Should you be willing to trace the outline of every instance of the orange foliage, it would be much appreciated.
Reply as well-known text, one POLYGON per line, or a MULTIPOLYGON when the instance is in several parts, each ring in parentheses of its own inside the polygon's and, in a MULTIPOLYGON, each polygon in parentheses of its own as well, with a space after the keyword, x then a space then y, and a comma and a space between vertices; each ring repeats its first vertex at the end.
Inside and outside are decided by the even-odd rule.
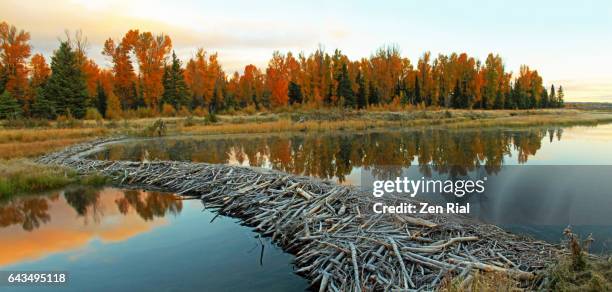
POLYGON ((151 32, 146 32, 138 33, 138 30, 130 30, 126 36, 130 41, 138 61, 140 78, 142 89, 142 94, 145 104, 151 108, 157 108, 158 103, 163 91, 162 79, 164 71, 165 62, 172 46, 170 37, 163 35, 153 36, 151 32))
POLYGON ((31 57, 30 63, 30 84, 32 88, 37 88, 44 84, 47 80, 51 74, 51 70, 46 62, 45 57, 41 54, 36 54, 31 57))
POLYGON ((27 60, 30 56, 31 52, 31 47, 29 43, 30 38, 30 34, 22 30, 18 31, 16 27, 4 22, 0 22, 0 53, 3 71, 7 73, 6 90, 10 92, 17 99, 27 99, 28 73, 28 69, 26 65, 27 60))
POLYGON ((284 59, 284 56, 277 51, 273 55, 273 56, 269 63, 266 76, 267 85, 271 93, 271 101, 272 105, 277 106, 283 106, 287 105, 288 101, 288 89, 289 79, 287 66, 284 59))

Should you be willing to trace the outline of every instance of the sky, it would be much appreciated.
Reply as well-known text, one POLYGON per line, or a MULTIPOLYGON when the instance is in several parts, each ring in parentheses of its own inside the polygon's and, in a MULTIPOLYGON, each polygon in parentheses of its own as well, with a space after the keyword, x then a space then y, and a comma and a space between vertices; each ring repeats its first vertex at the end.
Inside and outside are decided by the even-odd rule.
POLYGON ((338 48, 352 59, 370 56, 378 48, 384 45, 398 45, 405 56, 414 64, 425 51, 430 51, 434 57, 439 53, 464 52, 483 61, 489 52, 501 54, 508 71, 518 72, 520 64, 527 64, 543 76, 545 85, 563 85, 568 101, 612 101, 612 1, 521 1, 317 1, 199 1, 177 0, 172 1, 136 0, 59 0, 49 1, 1 0, 0 5, 0 19, 31 33, 33 52, 40 52, 49 57, 68 28, 71 32, 81 28, 89 43, 88 55, 103 67, 110 67, 110 63, 101 53, 103 41, 110 37, 118 41, 130 28, 170 35, 177 54, 184 61, 193 56, 198 48, 217 53, 226 72, 241 71, 247 63, 265 67, 274 50, 310 53, 322 45, 329 53, 338 48))

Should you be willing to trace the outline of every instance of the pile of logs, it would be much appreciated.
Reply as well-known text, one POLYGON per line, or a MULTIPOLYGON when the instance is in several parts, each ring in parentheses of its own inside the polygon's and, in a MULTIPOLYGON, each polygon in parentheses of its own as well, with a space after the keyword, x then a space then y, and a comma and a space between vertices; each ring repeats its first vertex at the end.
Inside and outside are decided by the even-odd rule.
POLYGON ((497 227, 454 215, 427 215, 419 216, 376 214, 368 211, 374 197, 355 188, 313 178, 291 175, 272 170, 214 164, 165 161, 137 162, 92 160, 82 155, 117 140, 106 139, 82 144, 38 158, 39 163, 67 166, 83 174, 99 173, 112 177, 117 184, 135 187, 161 189, 189 198, 201 199, 207 207, 216 209, 220 214, 241 218, 243 223, 268 236, 285 250, 295 254, 296 272, 309 279, 320 291, 433 290, 447 277, 462 279, 467 286, 477 271, 494 271, 503 273, 527 285, 536 285, 538 272, 554 259, 558 249, 553 245, 508 233, 497 227))

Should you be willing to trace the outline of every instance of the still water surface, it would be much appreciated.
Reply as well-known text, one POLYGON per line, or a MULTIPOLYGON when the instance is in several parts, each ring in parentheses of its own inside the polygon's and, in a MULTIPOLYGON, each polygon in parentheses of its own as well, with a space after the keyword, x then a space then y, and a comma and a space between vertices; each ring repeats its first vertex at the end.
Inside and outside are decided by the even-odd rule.
MULTIPOLYGON (((294 274, 291 264, 292 256, 285 253, 266 239, 260 239, 249 228, 239 225, 236 219, 220 216, 204 209, 199 200, 176 200, 170 194, 108 188, 97 190, 78 188, 44 195, 24 196, 0 204, 0 269, 12 271, 69 271, 69 283, 62 287, 42 289, 45 291, 185 291, 194 290, 217 291, 277 291, 304 290, 307 284, 305 280, 294 274)), ((30 291, 32 287, 0 287, 0 291, 30 291)))
MULTIPOLYGON (((400 172, 415 172, 419 175, 459 177, 477 173, 498 176, 503 183, 487 196, 460 199, 473 204, 473 215, 481 220, 501 225, 510 230, 557 243, 564 227, 571 223, 582 234, 594 232, 597 252, 609 252, 612 244, 611 186, 612 166, 612 124, 594 127, 466 130, 427 130, 392 132, 369 132, 316 134, 312 133, 252 136, 200 137, 183 137, 132 141, 113 145, 93 156, 99 159, 126 160, 155 159, 237 164, 264 167, 356 185, 361 184, 364 175, 389 175, 387 166, 397 166, 400 172), (576 189, 569 178, 586 177, 585 188, 576 189), (523 174, 517 179, 516 171, 523 174)), ((0 203, 0 270, 70 270, 71 284, 60 291, 110 290, 123 291, 177 291, 195 289, 235 291, 242 290, 281 291, 306 289, 307 282, 292 272, 292 257, 230 218, 219 216, 204 208, 200 201, 178 201, 168 194, 110 188, 96 189, 73 188, 52 193, 17 197, 0 203)))

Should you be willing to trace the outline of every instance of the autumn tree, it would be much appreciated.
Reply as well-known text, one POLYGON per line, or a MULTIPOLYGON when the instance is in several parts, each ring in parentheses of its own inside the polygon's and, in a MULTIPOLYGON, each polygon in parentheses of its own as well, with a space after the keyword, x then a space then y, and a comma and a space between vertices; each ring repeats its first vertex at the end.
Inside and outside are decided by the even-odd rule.
POLYGON ((34 88, 38 88, 43 86, 46 82, 51 74, 51 70, 46 62, 45 57, 41 54, 34 54, 30 60, 30 87, 34 88))
POLYGON ((30 34, 11 25, 5 22, 0 22, 0 92, 8 91, 13 98, 17 99, 22 106, 27 105, 28 100, 28 73, 27 60, 30 56, 31 52, 31 47, 29 43, 30 38, 30 34))
POLYGON ((241 106, 246 106, 254 104, 257 109, 264 103, 263 97, 264 93, 264 77, 260 70, 254 65, 245 66, 243 75, 240 77, 239 86, 239 98, 241 106))
POLYGON ((266 83, 271 93, 271 102, 272 106, 279 107, 286 106, 288 102, 288 88, 289 80, 287 68, 284 56, 277 51, 275 51, 272 58, 269 63, 266 72, 266 83))
POLYGON ((118 99, 123 109, 135 108, 138 103, 138 99, 136 89, 136 76, 132 62, 130 58, 131 43, 132 39, 124 38, 118 45, 110 38, 105 41, 104 47, 102 54, 109 57, 113 64, 113 93, 118 99))
POLYGON ((157 108, 160 98, 164 89, 162 85, 162 80, 164 72, 164 65, 172 46, 170 37, 166 35, 153 36, 151 32, 145 32, 139 33, 137 29, 136 31, 129 31, 127 39, 131 41, 131 45, 137 58, 140 78, 140 86, 142 90, 141 94, 144 100, 145 105, 152 108, 157 108))
POLYGON ((482 98, 480 105, 481 108, 491 109, 504 104, 504 97, 502 92, 503 88, 503 80, 505 77, 504 66, 501 59, 498 55, 489 54, 485 62, 482 74, 484 78, 484 82, 482 98))

